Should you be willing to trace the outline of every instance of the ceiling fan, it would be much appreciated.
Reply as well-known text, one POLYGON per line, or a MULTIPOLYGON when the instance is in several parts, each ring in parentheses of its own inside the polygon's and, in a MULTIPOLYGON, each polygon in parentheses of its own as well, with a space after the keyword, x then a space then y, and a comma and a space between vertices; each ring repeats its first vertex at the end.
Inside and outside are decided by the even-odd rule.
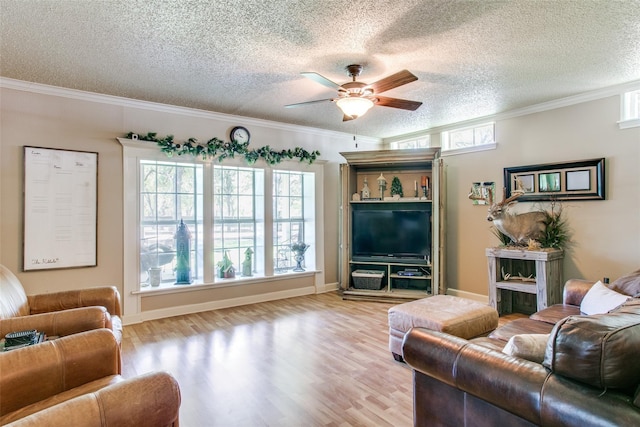
POLYGON ((352 77, 352 81, 340 85, 315 72, 303 72, 302 75, 318 83, 338 91, 337 97, 286 105, 285 108, 289 108, 328 101, 336 103, 343 113, 343 121, 353 120, 365 114, 373 105, 377 105, 414 111, 421 106, 423 102, 380 96, 379 94, 389 90, 417 80, 419 79, 407 70, 400 71, 371 84, 356 81, 356 77, 360 75, 363 69, 363 65, 353 64, 346 67, 349 76, 352 77))

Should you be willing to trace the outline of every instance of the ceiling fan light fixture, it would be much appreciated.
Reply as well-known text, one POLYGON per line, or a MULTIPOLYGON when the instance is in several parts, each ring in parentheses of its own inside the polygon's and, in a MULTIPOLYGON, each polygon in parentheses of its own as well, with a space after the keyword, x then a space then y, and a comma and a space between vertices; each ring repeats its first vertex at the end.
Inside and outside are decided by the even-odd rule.
POLYGON ((356 97, 345 97, 337 100, 336 102, 337 106, 341 109, 345 116, 349 116, 355 118, 363 116, 374 104, 374 102, 368 98, 356 97))

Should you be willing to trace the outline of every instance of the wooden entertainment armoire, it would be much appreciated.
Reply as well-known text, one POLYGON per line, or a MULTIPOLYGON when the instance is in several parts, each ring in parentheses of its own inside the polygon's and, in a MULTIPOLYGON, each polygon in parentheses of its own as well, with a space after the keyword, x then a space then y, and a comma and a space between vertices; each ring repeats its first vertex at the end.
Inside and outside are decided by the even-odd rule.
POLYGON ((346 159, 346 163, 341 165, 340 289, 345 299, 389 301, 401 302, 443 293, 445 289, 442 273, 444 269, 444 199, 443 195, 444 170, 439 148, 391 150, 348 152, 339 153, 346 159), (399 181, 404 196, 392 196, 391 191, 393 183, 397 192, 399 181), (379 184, 386 179, 386 187, 381 194, 379 184), (366 179, 368 190, 364 189, 366 179))

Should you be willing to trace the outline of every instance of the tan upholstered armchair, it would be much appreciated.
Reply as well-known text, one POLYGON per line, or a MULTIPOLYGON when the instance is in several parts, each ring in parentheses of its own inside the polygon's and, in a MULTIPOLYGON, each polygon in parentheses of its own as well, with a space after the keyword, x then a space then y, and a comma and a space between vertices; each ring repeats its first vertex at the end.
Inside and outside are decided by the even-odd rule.
POLYGON ((120 375, 120 350, 113 334, 104 328, 75 334, 50 341, 0 353, 0 425, 19 426, 119 426, 133 426, 137 427, 154 426, 177 426, 179 421, 180 391, 176 380, 166 372, 155 372, 124 380, 120 375))
POLYGON ((122 330, 120 296, 118 290, 114 287, 99 287, 37 295, 27 296, 18 278, 6 266, 0 265, 0 338, 10 332, 23 330, 36 329, 50 336, 63 336, 99 328, 107 328, 112 330, 118 343, 121 343, 122 330))

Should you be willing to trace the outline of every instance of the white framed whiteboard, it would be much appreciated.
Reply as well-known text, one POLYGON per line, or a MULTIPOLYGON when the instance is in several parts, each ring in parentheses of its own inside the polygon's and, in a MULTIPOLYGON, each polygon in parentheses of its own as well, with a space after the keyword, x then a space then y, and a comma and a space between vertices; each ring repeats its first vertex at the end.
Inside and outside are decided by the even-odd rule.
POLYGON ((96 266, 97 262, 97 187, 98 153, 36 147, 24 146, 24 176, 23 271, 96 266))

